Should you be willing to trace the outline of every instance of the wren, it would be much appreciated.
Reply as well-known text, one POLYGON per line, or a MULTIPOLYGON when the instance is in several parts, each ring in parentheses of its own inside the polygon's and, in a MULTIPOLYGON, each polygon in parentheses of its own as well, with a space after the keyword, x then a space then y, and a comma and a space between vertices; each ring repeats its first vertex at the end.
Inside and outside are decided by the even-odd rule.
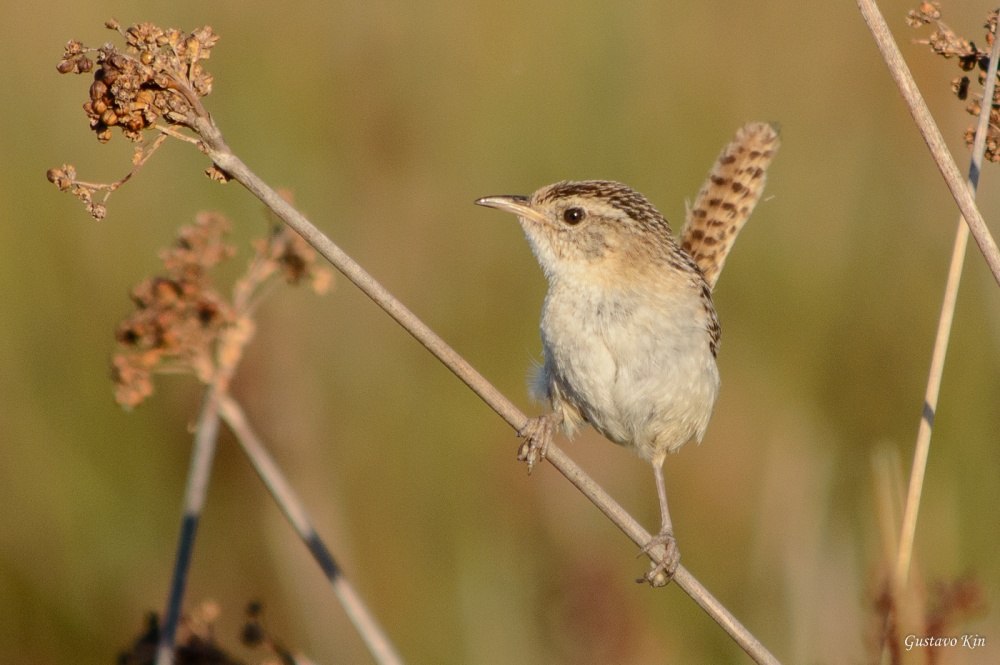
POLYGON ((659 585, 668 582, 680 559, 669 513, 662 468, 665 458, 691 440, 702 441, 720 388, 717 358, 721 332, 711 292, 734 239, 762 194, 766 169, 778 145, 777 133, 769 124, 751 123, 742 128, 721 154, 689 212, 680 243, 666 220, 643 195, 621 183, 606 180, 566 181, 543 187, 530 196, 489 196, 475 203, 516 214, 549 283, 541 319, 544 362, 533 383, 532 395, 551 404, 552 412, 531 419, 519 434, 526 440, 518 455, 530 468, 542 458, 555 428, 570 434, 587 422, 612 442, 630 449, 652 464, 661 512, 660 530, 643 548, 644 553, 662 543, 667 553, 642 580, 659 585))

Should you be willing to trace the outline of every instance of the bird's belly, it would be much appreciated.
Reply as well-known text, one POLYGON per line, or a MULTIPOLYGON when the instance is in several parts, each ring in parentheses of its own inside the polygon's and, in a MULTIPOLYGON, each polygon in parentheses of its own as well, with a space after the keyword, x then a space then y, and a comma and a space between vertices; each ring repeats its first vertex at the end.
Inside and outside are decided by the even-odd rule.
POLYGON ((560 320, 558 307, 542 320, 546 355, 545 373, 556 410, 565 402, 614 443, 633 448, 642 458, 650 459, 676 450, 692 438, 700 440, 708 424, 719 387, 718 373, 705 328, 693 317, 678 316, 679 312, 652 308, 631 308, 604 304, 576 318, 570 327, 560 320))

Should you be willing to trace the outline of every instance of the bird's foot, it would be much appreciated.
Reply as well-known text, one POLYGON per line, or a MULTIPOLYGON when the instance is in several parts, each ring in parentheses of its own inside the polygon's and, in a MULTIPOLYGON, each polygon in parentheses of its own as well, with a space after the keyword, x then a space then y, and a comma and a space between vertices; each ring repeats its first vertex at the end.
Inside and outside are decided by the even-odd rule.
POLYGON ((529 475, 535 464, 545 458, 548 446, 552 438, 554 429, 559 422, 559 418, 556 413, 550 413, 532 418, 518 431, 518 436, 525 439, 518 451, 517 460, 527 462, 529 475))
POLYGON ((650 555, 651 559, 651 569, 644 576, 637 579, 636 583, 647 583, 654 587, 666 586, 671 581, 679 564, 680 555, 676 540, 670 531, 662 531, 654 536, 641 548, 639 556, 650 555), (664 548, 662 556, 657 556, 654 550, 661 546, 664 548))

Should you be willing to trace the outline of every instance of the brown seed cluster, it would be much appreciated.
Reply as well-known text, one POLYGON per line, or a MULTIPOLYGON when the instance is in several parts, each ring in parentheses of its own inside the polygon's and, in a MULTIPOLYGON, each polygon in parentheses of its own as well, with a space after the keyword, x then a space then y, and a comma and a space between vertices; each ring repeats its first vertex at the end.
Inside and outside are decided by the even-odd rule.
MULTIPOLYGON (((985 49, 981 49, 972 41, 959 36, 941 21, 941 8, 939 2, 922 2, 918 8, 909 12, 906 19, 908 24, 915 28, 934 23, 935 29, 929 38, 915 42, 928 45, 934 53, 949 59, 955 59, 963 74, 951 81, 951 90, 961 101, 968 101, 965 111, 974 116, 979 116, 982 100, 981 88, 985 83, 986 75, 989 65, 989 52, 992 47, 998 18, 997 10, 990 11, 986 20, 985 49), (970 99, 970 89, 972 82, 969 74, 978 68, 976 78, 981 90, 978 94, 972 93, 970 99)), ((987 136, 985 158, 990 161, 1000 161, 1000 111, 997 107, 1000 102, 1000 86, 995 90, 987 136)), ((970 147, 974 141, 975 126, 966 129, 964 139, 970 147)))
MULTIPOLYGON (((328 268, 317 264, 318 254, 312 246, 268 210, 271 232, 268 238, 252 241, 255 254, 245 277, 236 284, 234 300, 238 306, 242 306, 240 294, 245 290, 251 291, 273 274, 279 273, 287 284, 297 285, 306 279, 314 292, 321 295, 328 291, 333 281, 333 274, 328 268)), ((294 204, 292 193, 287 190, 280 190, 279 195, 289 203, 294 204)))
POLYGON ((60 191, 70 191, 83 202, 90 214, 96 219, 103 219, 107 213, 106 205, 102 202, 94 202, 93 197, 96 192, 107 187, 96 186, 78 181, 75 167, 65 163, 61 168, 54 168, 47 171, 47 179, 58 187, 60 191))
MULTIPOLYGON (((76 171, 70 164, 49 170, 46 177, 62 191, 69 191, 82 201, 91 215, 100 220, 107 214, 106 203, 111 194, 137 172, 168 136, 195 141, 178 131, 178 126, 195 128, 196 121, 209 117, 200 100, 212 91, 212 76, 205 71, 200 62, 208 58, 218 38, 209 26, 187 33, 172 29, 164 30, 150 23, 136 24, 124 30, 113 19, 105 25, 120 34, 127 43, 123 51, 108 43, 100 48, 89 48, 77 40, 69 41, 57 68, 60 73, 93 73, 88 100, 83 106, 91 127, 100 142, 109 142, 116 127, 126 138, 137 143, 132 171, 115 183, 90 183, 76 180, 76 171), (144 130, 157 129, 159 133, 154 141, 140 143, 144 130), (103 200, 95 203, 94 194, 104 191, 103 200)), ((215 180, 226 181, 229 177, 213 166, 207 173, 215 180)))
POLYGON ((212 76, 201 67, 200 61, 207 59, 218 38, 208 26, 188 33, 173 29, 164 30, 150 23, 136 24, 123 31, 115 21, 109 21, 107 27, 116 30, 126 39, 126 49, 122 51, 110 44, 95 49, 85 47, 80 41, 70 41, 56 69, 62 73, 95 73, 88 100, 83 107, 100 142, 110 141, 113 128, 119 128, 128 140, 139 141, 144 130, 154 125, 161 116, 168 124, 188 125, 190 115, 199 111, 199 99, 212 91, 212 76))
POLYGON ((231 223, 219 213, 200 213, 193 225, 182 227, 176 245, 160 253, 166 274, 145 279, 131 292, 136 311, 119 325, 115 336, 121 348, 112 361, 112 374, 116 400, 127 409, 136 406, 153 393, 152 377, 155 373, 176 372, 192 373, 203 383, 211 382, 221 367, 234 368, 254 330, 250 316, 264 285, 271 277, 279 276, 292 285, 307 279, 317 293, 325 292, 333 280, 329 269, 316 265, 317 253, 304 240, 285 226, 275 227, 269 237, 254 242, 255 253, 244 275, 235 282, 231 301, 227 301, 213 285, 211 268, 236 254, 235 247, 225 241, 231 223))
POLYGON ((61 73, 87 73, 91 71, 94 63, 85 54, 86 50, 82 42, 75 40, 71 40, 67 45, 62 59, 57 66, 57 70, 61 73))
POLYGON ((220 261, 235 254, 235 248, 223 240, 231 225, 221 214, 201 213, 193 226, 182 227, 176 246, 161 253, 167 275, 148 278, 135 287, 131 295, 137 311, 119 325, 115 336, 122 349, 113 358, 112 371, 116 400, 127 408, 134 407, 153 392, 152 375, 155 371, 191 371, 203 382, 210 381, 214 368, 213 353, 215 342, 224 326, 235 319, 233 310, 212 286, 208 270, 220 261))

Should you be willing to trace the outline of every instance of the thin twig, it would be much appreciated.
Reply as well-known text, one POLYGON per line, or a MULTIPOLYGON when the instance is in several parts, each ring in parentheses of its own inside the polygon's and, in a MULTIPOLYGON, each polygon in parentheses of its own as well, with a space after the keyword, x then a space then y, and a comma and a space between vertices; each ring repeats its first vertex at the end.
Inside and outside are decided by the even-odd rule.
MULTIPOLYGON (((969 227, 961 217, 958 224, 939 321, 917 439, 906 501, 903 514, 902 527, 895 570, 895 589, 897 593, 904 588, 909 574, 915 532, 933 425, 948 345, 969 236, 969 227)), ((994 39, 983 95, 967 179, 970 195, 974 197, 977 191, 991 114, 998 67, 1000 63, 1000 39, 994 39)))
POLYGON ((122 186, 132 178, 148 161, 167 138, 166 134, 160 134, 152 143, 150 147, 142 149, 139 158, 134 164, 133 169, 121 179, 117 182, 111 184, 107 187, 107 191, 103 200, 106 203, 112 192, 113 192, 122 186))
POLYGON ((882 15, 873 0, 856 0, 860 10, 893 77, 900 89, 908 108, 955 200, 996 281, 1000 284, 1000 252, 978 209, 966 183, 949 151, 941 134, 896 44, 882 15))
POLYGON ((197 138, 191 137, 174 127, 169 125, 157 124, 151 127, 151 129, 161 132, 161 134, 166 135, 197 146, 201 143, 197 138))
POLYGON ((172 580, 157 651, 156 665, 171 665, 174 661, 174 645, 182 608, 184 592, 200 515, 205 503, 219 427, 219 415, 215 393, 220 389, 218 384, 214 384, 207 389, 196 432, 185 496, 185 502, 172 580))
POLYGON ((219 349, 227 349, 228 353, 219 353, 219 362, 206 392, 196 431, 187 486, 185 492, 185 504, 172 582, 157 652, 156 665, 172 665, 174 661, 174 646, 182 608, 184 591, 200 515, 205 503, 220 422, 219 403, 221 396, 226 394, 244 348, 253 335, 247 334, 248 326, 237 323, 223 332, 223 338, 219 340, 219 349))
POLYGON ((384 631, 345 576, 312 524, 302 503, 250 425, 241 407, 229 394, 221 394, 219 400, 219 409, 222 416, 232 430, 277 504, 312 554, 331 584, 346 613, 377 662, 383 665, 401 665, 402 661, 384 631))
MULTIPOLYGON (((199 102, 196 117, 191 118, 190 127, 203 138, 202 150, 211 158, 216 167, 239 182, 305 239, 323 256, 402 326, 517 431, 521 430, 528 418, 506 397, 357 263, 255 174, 230 150, 218 128, 199 102)), ((555 445, 550 443, 546 459, 586 496, 638 545, 645 546, 651 535, 555 445)), ((685 568, 679 566, 673 580, 689 595, 758 663, 779 663, 685 568)), ((665 555, 664 546, 652 547, 649 555, 655 562, 665 555)))

